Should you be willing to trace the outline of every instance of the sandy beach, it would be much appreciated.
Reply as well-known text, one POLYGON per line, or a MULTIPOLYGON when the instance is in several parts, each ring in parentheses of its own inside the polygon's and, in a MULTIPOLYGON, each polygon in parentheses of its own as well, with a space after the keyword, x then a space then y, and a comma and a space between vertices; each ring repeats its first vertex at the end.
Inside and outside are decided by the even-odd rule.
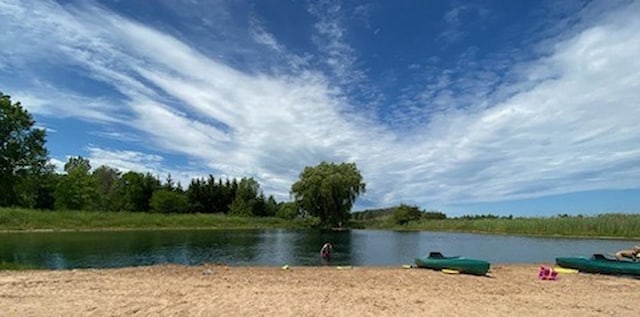
POLYGON ((90 269, 59 271, 0 271, 0 316, 455 316, 603 316, 637 314, 637 305, 640 301, 640 280, 629 278, 589 274, 562 274, 557 281, 542 281, 537 278, 539 265, 493 265, 488 277, 445 274, 441 272, 419 269, 404 269, 400 267, 291 267, 287 270, 277 267, 233 267, 218 265, 192 266, 163 265, 159 266, 115 269, 90 269))

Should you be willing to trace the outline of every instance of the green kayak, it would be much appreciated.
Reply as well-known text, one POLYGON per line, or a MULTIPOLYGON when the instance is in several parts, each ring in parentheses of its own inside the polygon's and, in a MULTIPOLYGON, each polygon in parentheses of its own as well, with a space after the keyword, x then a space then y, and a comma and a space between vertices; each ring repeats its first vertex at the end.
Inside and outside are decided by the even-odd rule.
POLYGON ((438 252, 432 252, 427 256, 415 258, 416 265, 421 268, 427 268, 437 270, 454 270, 463 273, 477 275, 486 275, 490 267, 490 263, 483 260, 471 259, 457 256, 451 257, 446 257, 438 252))
POLYGON ((595 254, 591 257, 560 257, 556 258, 556 264, 562 267, 576 269, 582 272, 620 275, 640 275, 640 262, 634 262, 625 260, 619 261, 615 259, 610 259, 601 254, 595 254))

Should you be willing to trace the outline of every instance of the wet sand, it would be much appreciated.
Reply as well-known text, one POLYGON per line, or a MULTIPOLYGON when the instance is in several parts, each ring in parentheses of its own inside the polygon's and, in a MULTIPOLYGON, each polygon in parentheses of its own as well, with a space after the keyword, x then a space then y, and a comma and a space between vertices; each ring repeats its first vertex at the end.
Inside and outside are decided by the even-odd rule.
POLYGON ((59 271, 0 271, 0 316, 604 316, 637 314, 640 301, 640 280, 629 278, 589 274, 561 274, 557 281, 542 281, 537 278, 540 265, 493 265, 488 278, 460 274, 454 275, 423 269, 404 269, 400 267, 356 267, 339 269, 335 267, 291 267, 287 270, 277 267, 232 267, 216 265, 194 266, 162 265, 146 267, 114 269, 90 269, 59 271))

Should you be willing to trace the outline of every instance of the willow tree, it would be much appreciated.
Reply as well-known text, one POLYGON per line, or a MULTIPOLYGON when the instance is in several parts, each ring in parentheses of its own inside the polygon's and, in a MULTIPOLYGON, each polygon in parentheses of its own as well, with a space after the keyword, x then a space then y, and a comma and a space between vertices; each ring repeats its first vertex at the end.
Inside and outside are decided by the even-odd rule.
POLYGON ((322 226, 335 226, 342 222, 349 220, 351 208, 356 199, 360 194, 365 192, 365 184, 361 175, 355 163, 342 163, 338 165, 334 163, 321 162, 318 166, 312 167, 306 167, 300 175, 299 180, 292 185, 291 192, 297 205, 298 205, 303 213, 319 218, 322 226))

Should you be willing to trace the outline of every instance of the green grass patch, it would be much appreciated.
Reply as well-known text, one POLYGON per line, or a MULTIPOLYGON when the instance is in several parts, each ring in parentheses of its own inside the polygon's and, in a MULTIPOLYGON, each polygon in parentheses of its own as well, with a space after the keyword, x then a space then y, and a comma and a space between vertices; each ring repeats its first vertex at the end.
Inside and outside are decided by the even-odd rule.
MULTIPOLYGON (((10 208, 0 208, 0 231, 63 230, 123 230, 146 229, 273 229, 277 228, 294 229, 308 228, 311 224, 303 220, 288 220, 272 217, 236 217, 219 214, 168 214, 129 212, 58 211, 46 211, 10 208)), ((594 216, 580 216, 480 219, 452 219, 411 221, 404 225, 396 225, 390 218, 350 221, 350 228, 398 230, 467 232, 498 234, 548 236, 611 238, 640 238, 640 214, 622 214, 610 213, 594 216)))
POLYGON ((30 270, 39 269, 37 266, 21 264, 13 263, 2 261, 0 261, 0 271, 7 270, 17 271, 18 270, 30 270))
POLYGON ((409 230, 424 231, 441 231, 464 232, 521 235, 546 236, 584 237, 605 238, 640 238, 640 214, 619 214, 611 213, 594 216, 533 217, 529 218, 517 218, 509 219, 505 218, 493 219, 459 219, 425 220, 412 221, 404 225, 395 225, 388 219, 372 220, 358 222, 358 226, 371 229, 409 230))
POLYGON ((207 229, 236 229, 301 228, 305 226, 304 221, 294 221, 271 217, 235 217, 219 214, 167 214, 132 212, 104 212, 82 211, 47 211, 11 208, 0 208, 0 230, 6 231, 39 230, 105 230, 148 229, 171 229, 184 228, 194 229, 198 228, 207 229))

